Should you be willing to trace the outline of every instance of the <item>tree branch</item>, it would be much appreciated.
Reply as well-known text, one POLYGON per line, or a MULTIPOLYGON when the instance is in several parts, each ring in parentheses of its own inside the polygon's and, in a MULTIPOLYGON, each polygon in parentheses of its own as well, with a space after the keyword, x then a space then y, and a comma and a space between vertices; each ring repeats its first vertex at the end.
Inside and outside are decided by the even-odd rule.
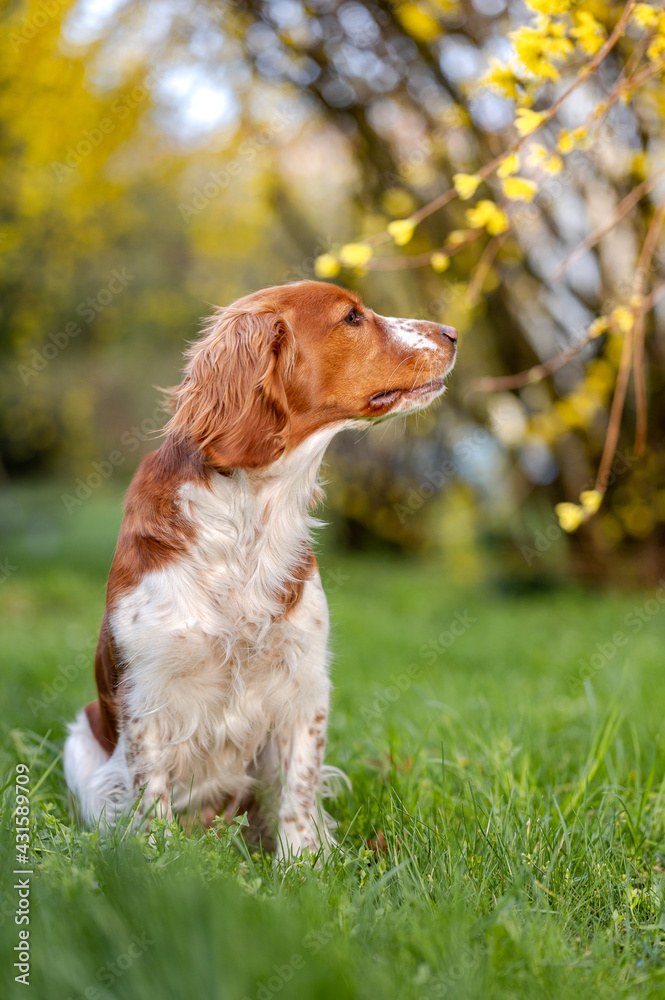
POLYGON ((647 178, 637 186, 619 203, 607 222, 595 229, 560 262, 548 276, 548 280, 555 281, 562 277, 566 270, 576 262, 589 250, 599 242, 601 238, 614 228, 617 224, 639 201, 646 194, 651 190, 665 173, 665 166, 647 178))

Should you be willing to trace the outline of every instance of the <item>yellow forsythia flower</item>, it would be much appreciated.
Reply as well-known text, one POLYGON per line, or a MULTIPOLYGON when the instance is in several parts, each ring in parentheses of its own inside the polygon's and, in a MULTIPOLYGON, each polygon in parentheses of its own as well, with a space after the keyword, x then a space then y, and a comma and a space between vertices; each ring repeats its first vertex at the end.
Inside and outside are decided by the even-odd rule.
POLYGON ((517 87, 520 81, 514 70, 495 59, 490 60, 492 68, 480 81, 480 85, 494 87, 506 96, 517 100, 519 96, 517 87))
POLYGON ((507 230, 508 226, 508 220, 503 210, 496 208, 492 215, 488 220, 486 224, 487 231, 490 235, 495 236, 507 230))
POLYGON ((466 218, 469 225, 473 228, 480 228, 485 227, 490 235, 497 235, 506 230, 508 225, 506 217, 503 211, 491 200, 481 200, 478 204, 466 212, 466 218))
POLYGON ((467 238, 467 232, 464 230, 453 230, 448 235, 447 242, 453 245, 457 245, 465 242, 467 238))
POLYGON ((565 154, 570 152, 574 149, 575 141, 573 133, 568 130, 561 130, 558 137, 557 145, 560 152, 565 154))
POLYGON ((647 154, 643 151, 633 153, 631 167, 631 171, 637 179, 644 180, 651 171, 651 163, 647 154))
POLYGON ((543 166, 546 172, 552 175, 560 173, 563 167, 563 161, 561 157, 555 154, 554 154, 547 157, 544 162, 543 166))
POLYGON ((531 143, 529 146, 529 154, 527 160, 528 163, 534 165, 541 165, 546 158, 548 154, 546 147, 538 143, 531 143))
POLYGON ((535 77, 555 81, 559 76, 558 70, 553 66, 552 61, 565 59, 573 50, 573 45, 565 35, 566 25, 561 22, 551 21, 548 17, 541 15, 537 20, 536 27, 524 26, 510 33, 510 37, 514 44, 516 52, 520 60, 535 77))
POLYGON ((442 273, 450 266, 450 258, 444 253, 440 251, 435 251, 430 258, 430 264, 435 272, 442 273))
POLYGON ((548 54, 553 58, 563 59, 572 53, 574 48, 572 44, 566 36, 567 29, 566 24, 562 21, 553 21, 544 16, 539 18, 537 26, 540 31, 544 33, 546 39, 545 43, 548 54))
POLYGON ((458 173, 453 176, 453 182, 456 190, 459 196, 462 200, 469 200, 474 194, 482 180, 477 174, 470 174, 458 173))
POLYGON ((529 155, 526 161, 532 165, 538 165, 547 172, 551 174, 557 174, 563 169, 563 162, 561 157, 555 154, 549 154, 547 149, 542 144, 532 143, 529 148, 529 155))
POLYGON ((397 16, 410 35, 422 41, 429 41, 442 33, 441 27, 437 21, 424 10, 418 3, 410 2, 402 2, 397 8, 397 16))
POLYGON ((572 533, 577 529, 584 519, 584 513, 581 507, 573 503, 563 502, 555 505, 555 512, 558 518, 560 525, 565 532, 572 533))
POLYGON ((587 335, 588 339, 594 339, 598 337, 607 330, 609 323, 608 317, 603 316, 599 317, 591 323, 587 331, 587 335))
POLYGON ((617 306, 613 311, 610 318, 614 325, 623 333, 628 333, 632 328, 634 321, 634 316, 632 311, 625 306, 617 306))
POLYGON ((650 60, 655 61, 665 52, 665 33, 660 29, 654 36, 647 50, 647 55, 650 60))
POLYGON ((317 277, 322 278, 328 278, 336 276, 340 270, 340 264, 336 257, 332 254, 326 253, 316 258, 314 266, 314 270, 317 277))
POLYGON ((409 243, 412 238, 417 224, 411 218, 407 219, 395 220, 389 223, 387 228, 389 233, 392 237, 396 245, 403 246, 409 243))
POLYGON ((549 15, 562 14, 567 12, 571 5, 571 0, 526 0, 527 5, 543 14, 549 15))
POLYGON ((575 26, 570 33, 572 37, 577 39, 578 43, 585 53, 592 55, 598 52, 604 43, 606 34, 602 26, 594 17, 591 13, 582 10, 574 13, 575 26))
POLYGON ((382 199, 382 205, 385 211, 394 217, 405 217, 415 210, 416 205, 414 197, 411 193, 400 187, 393 187, 384 192, 382 199))
POLYGON ((503 160, 497 170, 497 175, 501 178, 507 177, 515 173, 519 169, 520 163, 519 157, 517 153, 512 153, 503 160))
POLYGON ((502 185, 505 195, 512 200, 517 200, 532 201, 537 191, 537 185, 533 182, 524 178, 512 177, 503 180, 502 185))
POLYGON ((598 490, 592 489, 593 490, 583 491, 580 495, 580 499, 584 512, 588 515, 592 515, 597 512, 602 502, 603 496, 598 490))
POLYGON ((631 15, 640 26, 644 28, 648 27, 656 23, 658 19, 658 11, 648 3, 637 3, 634 8, 631 15))
POLYGON ((518 57, 525 67, 536 77, 556 81, 559 77, 558 71, 552 64, 546 50, 546 40, 542 32, 530 27, 524 26, 510 33, 518 57))
POLYGON ((336 274, 339 274, 340 269, 339 262, 333 254, 329 253, 324 253, 314 261, 314 274, 319 278, 334 278, 336 274))
POLYGON ((536 130, 545 119, 545 114, 537 112, 527 108, 518 108, 515 124, 520 135, 527 135, 536 130))
POLYGON ((339 254, 341 262, 346 266, 351 267, 362 267, 372 258, 372 251, 370 247, 362 243, 350 243, 341 247, 339 254))

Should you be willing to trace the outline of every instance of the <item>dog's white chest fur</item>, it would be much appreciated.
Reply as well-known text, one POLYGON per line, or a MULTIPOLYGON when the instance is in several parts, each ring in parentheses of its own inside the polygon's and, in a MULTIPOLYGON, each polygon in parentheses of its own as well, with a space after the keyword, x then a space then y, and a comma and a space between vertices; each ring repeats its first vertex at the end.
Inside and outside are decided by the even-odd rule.
POLYGON ((260 756, 269 750, 273 735, 286 732, 299 716, 306 717, 321 694, 322 673, 326 675, 328 611, 318 572, 304 583, 300 600, 290 612, 285 607, 284 585, 307 557, 307 539, 312 522, 302 488, 295 494, 269 488, 252 493, 248 482, 216 474, 210 488, 189 483, 181 487, 180 507, 196 527, 196 541, 186 558, 145 576, 138 587, 121 598, 110 619, 120 660, 132 668, 124 699, 130 727, 146 747, 146 770, 166 774, 173 788, 175 808, 243 794, 251 785, 260 756))

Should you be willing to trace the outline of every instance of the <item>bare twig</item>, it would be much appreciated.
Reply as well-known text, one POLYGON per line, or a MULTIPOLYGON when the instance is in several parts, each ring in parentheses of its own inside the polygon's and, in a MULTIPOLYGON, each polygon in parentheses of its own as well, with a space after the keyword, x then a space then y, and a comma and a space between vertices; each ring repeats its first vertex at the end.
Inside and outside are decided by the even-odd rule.
POLYGON ((652 260, 665 217, 665 195, 654 213, 639 259, 634 284, 634 294, 639 303, 635 308, 633 356, 634 379, 636 402, 636 429, 635 450, 638 455, 642 455, 645 447, 647 423, 647 405, 644 369, 644 344, 646 324, 646 314, 643 297, 652 260))
POLYGON ((631 191, 617 206, 607 222, 595 229, 564 258, 554 269, 548 277, 550 281, 557 281, 568 268, 583 256, 590 249, 598 243, 603 236, 616 226, 619 221, 634 207, 641 198, 651 190, 665 173, 665 167, 648 177, 631 191))
POLYGON ((641 457, 644 452, 646 442, 647 422, 647 400, 644 367, 644 343, 646 324, 645 313, 639 308, 634 322, 633 353, 633 362, 636 416, 635 451, 636 455, 641 457))
POLYGON ((466 297, 467 303, 472 306, 476 304, 482 290, 483 286, 497 253, 506 237, 506 233, 504 232, 492 238, 486 245, 476 266, 467 290, 466 297))
MULTIPOLYGON (((639 375, 635 366, 636 378, 635 384, 638 427, 636 445, 636 451, 640 443, 643 451, 646 429, 646 395, 644 386, 642 366, 645 317, 644 300, 634 307, 634 321, 625 336, 619 367, 616 386, 609 417, 608 431, 599 467, 595 488, 601 493, 605 492, 611 466, 617 447, 631 364, 635 365, 638 359, 640 367, 639 375)), ((641 299, 644 290, 649 269, 665 214, 665 197, 655 212, 640 254, 633 289, 633 296, 641 299)))
POLYGON ((484 377, 476 380, 471 384, 471 389, 480 392, 488 392, 515 389, 541 380, 554 373, 567 364, 589 344, 593 338, 587 336, 578 343, 564 350, 548 361, 537 365, 516 374, 494 377, 484 377))
POLYGON ((634 326, 625 334, 616 385, 611 407, 607 434, 594 488, 603 495, 606 491, 611 465, 616 451, 631 364, 633 333, 634 326))
POLYGON ((662 282, 647 296, 643 300, 642 306, 645 316, 665 295, 665 282, 662 282))
POLYGON ((364 266, 368 270, 393 270, 417 268, 430 264, 432 255, 440 251, 449 257, 454 255, 477 240, 485 232, 485 228, 475 228, 467 231, 466 239, 458 243, 447 243, 440 247, 420 254, 405 256, 371 258, 364 266))

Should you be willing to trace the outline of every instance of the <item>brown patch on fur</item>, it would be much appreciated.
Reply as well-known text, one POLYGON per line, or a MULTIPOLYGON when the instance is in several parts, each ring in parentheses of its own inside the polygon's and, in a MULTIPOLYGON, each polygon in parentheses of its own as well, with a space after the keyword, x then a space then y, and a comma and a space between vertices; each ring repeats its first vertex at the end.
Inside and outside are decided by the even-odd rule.
POLYGON ((171 391, 173 415, 165 431, 178 440, 192 440, 209 460, 217 469, 258 468, 272 464, 285 450, 289 423, 288 408, 283 379, 295 356, 290 332, 268 294, 247 297, 225 309, 216 311, 202 337, 188 352, 189 361, 182 384, 171 391))
POLYGON ((95 658, 95 676, 99 697, 97 702, 91 703, 98 708, 89 712, 90 705, 85 709, 93 733, 104 750, 110 755, 117 744, 119 711, 117 690, 120 679, 120 670, 116 655, 108 622, 108 611, 103 616, 95 658))
POLYGON ((146 456, 135 476, 127 494, 124 517, 109 577, 107 592, 107 608, 111 610, 120 596, 137 585, 145 574, 161 568, 166 564, 185 552, 195 537, 194 525, 183 513, 179 502, 178 491, 185 482, 208 482, 208 470, 194 447, 168 439, 158 450, 146 456))
POLYGON ((85 711, 90 728, 93 735, 103 750, 110 756, 113 751, 115 744, 108 739, 105 734, 105 729, 102 721, 99 701, 96 700, 85 706, 85 711))
MULTIPOLYGON (((205 828, 210 828, 217 819, 223 819, 225 823, 230 824, 236 816, 246 814, 250 826, 241 828, 242 837, 249 845, 261 845, 267 850, 273 850, 275 845, 274 825, 270 817, 266 815, 258 797, 250 792, 243 796, 231 796, 224 802, 214 805, 203 806, 200 811, 201 825, 205 828)), ((191 832, 191 827, 187 827, 187 832, 191 832)))
POLYGON ((99 727, 103 738, 102 747, 110 753, 117 743, 122 701, 119 690, 122 668, 114 644, 108 617, 120 597, 138 585, 145 574, 159 569, 185 552, 195 537, 195 527, 181 509, 178 493, 183 483, 190 481, 208 483, 208 470, 194 446, 168 439, 158 450, 147 455, 133 479, 126 498, 125 513, 108 581, 106 610, 102 621, 95 659, 95 674, 99 696, 99 727))
POLYGON ((284 588, 284 605, 285 607, 284 614, 285 619, 296 608, 302 597, 306 581, 311 578, 317 568, 317 561, 311 548, 308 546, 308 552, 305 559, 293 572, 293 578, 288 580, 284 588))

